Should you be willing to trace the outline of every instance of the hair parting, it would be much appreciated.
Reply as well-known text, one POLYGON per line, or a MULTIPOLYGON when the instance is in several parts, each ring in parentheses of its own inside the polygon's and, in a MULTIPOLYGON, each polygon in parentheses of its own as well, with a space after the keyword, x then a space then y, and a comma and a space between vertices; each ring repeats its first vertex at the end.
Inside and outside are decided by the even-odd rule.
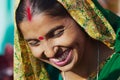
POLYGON ((26 8, 27 18, 30 22, 32 17, 31 12, 30 4, 29 0, 26 0, 26 5, 27 7, 26 8))

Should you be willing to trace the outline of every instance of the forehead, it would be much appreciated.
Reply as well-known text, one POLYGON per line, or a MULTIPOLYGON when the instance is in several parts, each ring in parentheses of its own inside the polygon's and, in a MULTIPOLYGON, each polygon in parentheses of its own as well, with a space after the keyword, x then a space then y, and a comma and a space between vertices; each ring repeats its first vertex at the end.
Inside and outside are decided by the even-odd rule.
POLYGON ((21 31, 22 31, 24 37, 25 36, 29 36, 31 33, 31 35, 34 34, 35 36, 35 33, 37 37, 37 34, 44 36, 45 33, 46 35, 46 31, 47 33, 50 29, 59 25, 66 25, 70 23, 67 18, 54 17, 48 16, 50 15, 45 15, 41 13, 41 14, 33 16, 31 21, 27 20, 25 20, 22 22, 21 22, 19 26, 21 31))
POLYGON ((20 29, 24 30, 24 28, 34 28, 34 29, 37 28, 38 30, 38 26, 40 28, 42 28, 42 26, 47 25, 51 26, 54 22, 54 24, 56 24, 62 21, 63 19, 58 18, 60 17, 52 17, 47 15, 41 14, 39 15, 35 15, 33 16, 31 21, 27 20, 22 21, 20 24, 20 29), (51 25, 49 25, 50 23, 51 25), (57 21, 56 22, 56 20, 57 20, 57 21), (29 26, 30 27, 28 27, 28 26, 29 26))

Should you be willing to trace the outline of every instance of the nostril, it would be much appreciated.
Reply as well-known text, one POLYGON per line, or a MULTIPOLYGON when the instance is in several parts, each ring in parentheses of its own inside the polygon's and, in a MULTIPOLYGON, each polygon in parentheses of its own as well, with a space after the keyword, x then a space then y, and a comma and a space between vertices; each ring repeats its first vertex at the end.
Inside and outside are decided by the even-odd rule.
POLYGON ((43 52, 40 58, 43 59, 48 59, 46 55, 43 53, 45 52, 43 52))

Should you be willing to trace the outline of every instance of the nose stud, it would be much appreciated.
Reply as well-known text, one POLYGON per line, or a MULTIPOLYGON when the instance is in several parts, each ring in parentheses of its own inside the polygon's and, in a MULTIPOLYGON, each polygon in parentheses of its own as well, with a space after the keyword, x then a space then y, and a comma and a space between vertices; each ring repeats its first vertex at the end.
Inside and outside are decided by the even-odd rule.
POLYGON ((44 40, 44 37, 40 36, 39 39, 40 40, 44 40))

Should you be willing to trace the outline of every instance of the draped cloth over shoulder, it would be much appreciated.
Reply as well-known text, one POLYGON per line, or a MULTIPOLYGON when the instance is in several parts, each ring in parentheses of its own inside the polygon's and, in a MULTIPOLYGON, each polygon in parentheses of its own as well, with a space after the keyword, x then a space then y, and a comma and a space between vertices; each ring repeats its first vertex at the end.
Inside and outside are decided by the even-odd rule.
MULTIPOLYGON (((107 45, 108 46, 112 48, 114 43, 115 37, 115 33, 111 26, 101 12, 94 4, 91 0, 57 0, 64 5, 64 6, 75 20, 80 26, 84 28, 87 33, 93 38, 101 41, 107 45)), ((15 37, 14 41, 15 46, 14 63, 14 79, 17 80, 50 80, 49 76, 44 66, 44 63, 40 61, 33 57, 29 48, 21 35, 20 36, 15 24, 15 37)), ((15 11, 19 2, 19 0, 16 0, 16 4, 15 9, 15 11)))

